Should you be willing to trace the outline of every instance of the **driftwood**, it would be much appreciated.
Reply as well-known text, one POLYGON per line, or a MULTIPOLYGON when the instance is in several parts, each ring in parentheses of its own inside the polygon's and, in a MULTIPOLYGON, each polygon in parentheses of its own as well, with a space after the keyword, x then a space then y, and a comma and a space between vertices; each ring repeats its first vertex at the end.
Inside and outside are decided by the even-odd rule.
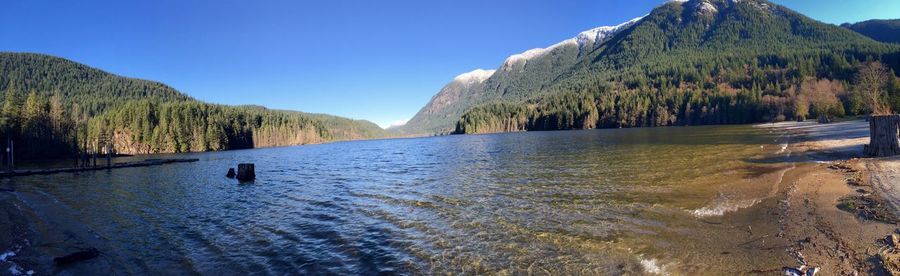
POLYGON ((92 259, 98 257, 100 253, 96 248, 92 248, 80 251, 73 253, 60 257, 55 257, 53 260, 57 266, 61 266, 66 265, 77 262, 92 259))
POLYGON ((251 163, 241 163, 243 164, 238 164, 238 166, 237 179, 241 181, 250 181, 255 179, 255 165, 251 163))
POLYGON ((869 118, 870 130, 870 142, 864 149, 866 155, 878 157, 887 156, 900 155, 900 127, 900 115, 882 115, 878 116, 872 116, 869 118))

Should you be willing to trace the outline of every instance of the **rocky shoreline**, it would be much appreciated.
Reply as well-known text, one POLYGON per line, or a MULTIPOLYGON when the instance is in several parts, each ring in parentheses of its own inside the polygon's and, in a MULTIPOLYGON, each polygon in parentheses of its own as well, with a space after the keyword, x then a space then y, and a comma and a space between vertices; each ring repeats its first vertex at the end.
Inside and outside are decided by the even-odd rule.
POLYGON ((29 232, 26 228, 28 221, 21 208, 22 204, 15 195, 15 189, 4 187, 0 194, 0 234, 0 269, 0 273, 14 275, 29 275, 34 273, 33 269, 25 261, 23 254, 30 247, 29 232))
POLYGON ((0 232, 5 234, 0 236, 0 275, 32 275, 61 274, 90 275, 99 272, 114 274, 125 271, 115 265, 117 259, 103 237, 81 222, 77 213, 66 206, 45 194, 16 190, 8 181, 0 185, 14 188, 5 188, 5 192, 0 192, 0 232), (75 252, 98 248, 102 257, 76 265, 58 265, 54 257, 66 256, 75 252))

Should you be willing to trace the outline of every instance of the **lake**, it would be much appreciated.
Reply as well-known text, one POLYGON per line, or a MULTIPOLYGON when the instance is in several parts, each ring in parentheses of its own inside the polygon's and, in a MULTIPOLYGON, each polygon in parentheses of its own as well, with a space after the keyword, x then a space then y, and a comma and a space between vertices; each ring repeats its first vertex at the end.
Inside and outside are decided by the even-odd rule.
POLYGON ((736 246, 748 222, 758 215, 751 206, 771 199, 791 165, 780 161, 786 150, 786 136, 750 126, 683 127, 537 132, 358 141, 303 146, 156 156, 201 159, 196 163, 4 179, 1 184, 15 187, 37 215, 67 221, 92 235, 86 239, 76 234, 44 234, 45 253, 64 252, 72 240, 97 247, 104 253, 99 260, 68 268, 71 272, 201 274, 379 274, 486 273, 611 274, 674 271, 714 272, 731 262, 775 263, 779 257, 736 246), (256 163, 257 181, 241 184, 224 176, 228 168, 244 162, 256 163), (54 207, 40 202, 55 202, 54 207))

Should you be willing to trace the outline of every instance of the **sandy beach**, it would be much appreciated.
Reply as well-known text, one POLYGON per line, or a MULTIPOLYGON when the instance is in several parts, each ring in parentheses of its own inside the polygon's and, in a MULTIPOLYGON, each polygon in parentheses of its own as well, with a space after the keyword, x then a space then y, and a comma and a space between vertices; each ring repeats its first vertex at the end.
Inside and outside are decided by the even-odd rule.
POLYGON ((862 120, 855 120, 826 124, 820 124, 813 122, 784 122, 772 124, 759 125, 759 127, 775 128, 784 130, 793 133, 799 137, 794 146, 798 149, 800 155, 806 155, 816 161, 827 162, 834 162, 847 161, 861 167, 868 176, 867 180, 871 185, 875 192, 887 202, 895 214, 900 214, 900 184, 900 161, 900 156, 880 158, 865 158, 863 152, 863 146, 869 143, 869 136, 868 123, 862 120))
POLYGON ((813 122, 784 122, 756 126, 786 131, 795 136, 796 140, 791 146, 798 162, 810 162, 814 164, 801 175, 790 189, 779 211, 784 213, 784 235, 799 240, 794 255, 806 265, 820 268, 823 275, 853 275, 858 274, 881 275, 898 275, 895 246, 885 239, 897 231, 897 219, 900 203, 900 158, 863 158, 863 145, 868 143, 868 123, 862 120, 820 124, 813 122))

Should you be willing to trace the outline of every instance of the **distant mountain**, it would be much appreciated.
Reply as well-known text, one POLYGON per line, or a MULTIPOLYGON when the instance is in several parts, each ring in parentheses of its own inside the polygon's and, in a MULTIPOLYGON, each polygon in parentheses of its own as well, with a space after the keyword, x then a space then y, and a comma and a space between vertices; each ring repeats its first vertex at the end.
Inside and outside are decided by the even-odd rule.
POLYGON ((524 99, 531 95, 534 87, 550 83, 577 63, 581 57, 594 50, 612 35, 636 22, 639 18, 614 26, 603 26, 584 31, 574 37, 544 48, 538 48, 508 57, 497 70, 486 70, 480 69, 457 76, 440 91, 411 119, 403 126, 395 130, 407 134, 443 134, 452 132, 456 123, 464 112, 475 105, 488 101, 502 98, 511 99, 524 99))
POLYGON ((383 137, 385 132, 373 123, 322 114, 310 114, 293 111, 270 110, 259 106, 227 106, 200 102, 162 83, 119 76, 62 58, 38 54, 0 52, 0 136, 14 138, 19 158, 43 158, 69 156, 77 151, 97 150, 105 144, 110 144, 116 152, 130 154, 219 150, 257 147, 295 145, 341 140, 383 137))
POLYGON ((852 30, 878 41, 892 43, 900 43, 900 19, 885 20, 875 19, 851 24, 849 23, 842 24, 841 26, 852 30))
POLYGON ((693 0, 667 2, 644 16, 613 27, 600 27, 544 49, 537 49, 509 57, 492 75, 479 84, 453 92, 451 97, 438 96, 441 108, 436 108, 434 99, 408 123, 408 132, 446 132, 475 133, 505 131, 741 123, 862 113, 860 101, 845 93, 857 67, 869 59, 880 60, 895 70, 900 69, 900 50, 897 46, 875 42, 847 29, 816 21, 791 10, 764 0, 693 0), (827 81, 819 85, 832 87, 835 92, 827 97, 828 106, 811 95, 803 95, 800 87, 813 85, 818 78, 827 81), (450 118, 457 116, 461 110, 465 110, 456 124, 449 124, 450 118))
POLYGON ((446 85, 411 119, 406 124, 388 130, 404 134, 421 134, 426 133, 431 134, 448 133, 453 130, 448 127, 454 124, 468 107, 474 105, 479 98, 477 93, 483 91, 485 82, 490 76, 494 74, 495 70, 485 70, 480 69, 457 76, 452 81, 446 85))

